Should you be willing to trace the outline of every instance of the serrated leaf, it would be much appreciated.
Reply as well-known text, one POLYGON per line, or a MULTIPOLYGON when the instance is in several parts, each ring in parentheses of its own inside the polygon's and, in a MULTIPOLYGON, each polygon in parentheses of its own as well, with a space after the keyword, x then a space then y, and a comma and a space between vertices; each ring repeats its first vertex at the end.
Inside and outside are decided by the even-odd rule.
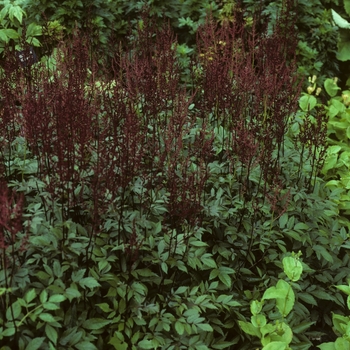
POLYGON ((303 301, 311 305, 317 306, 318 305, 316 300, 311 294, 307 293, 299 292, 298 294, 298 298, 299 298, 303 301))
POLYGON ((43 290, 40 295, 40 301, 41 303, 45 303, 46 302, 48 298, 48 294, 46 290, 43 290))
POLYGON ((54 322, 56 321, 54 317, 51 314, 47 313, 40 313, 39 316, 40 319, 45 322, 54 322))
POLYGON ((8 321, 13 320, 12 317, 12 313, 15 320, 16 319, 17 319, 21 313, 21 307, 18 301, 17 301, 13 303, 11 307, 7 308, 6 313, 6 318, 8 321))
POLYGON ((81 297, 81 293, 76 289, 70 287, 66 289, 65 293, 67 297, 70 300, 68 301, 72 301, 72 299, 81 297))
POLYGON ((208 332, 213 332, 213 329, 211 325, 210 324, 206 324, 200 323, 195 325, 197 326, 197 327, 203 331, 208 332))
POLYGON ((9 39, 13 39, 15 40, 20 38, 20 34, 16 31, 13 29, 4 29, 4 31, 7 37, 11 38, 9 39))
POLYGON ((57 345, 57 342, 58 336, 57 332, 55 328, 48 324, 46 324, 45 329, 45 333, 51 342, 55 345, 57 345))
POLYGON ((39 338, 36 338, 31 340, 26 347, 25 350, 38 350, 41 346, 43 342, 46 339, 43 337, 39 338))
POLYGON ((223 273, 219 273, 218 278, 219 276, 220 281, 229 288, 231 288, 232 284, 231 277, 227 274, 223 273))
POLYGON ((181 335, 184 333, 184 327, 183 323, 179 322, 181 321, 176 321, 175 324, 175 329, 178 334, 181 335))
POLYGON ((50 295, 49 302, 54 302, 59 303, 64 301, 65 299, 66 301, 66 297, 63 295, 56 294, 51 296, 50 295))
POLYGON ((80 343, 73 345, 79 350, 99 350, 94 344, 88 341, 81 341, 83 342, 78 342, 80 343))
POLYGON ((91 289, 96 287, 100 287, 101 285, 92 277, 88 277, 84 278, 79 281, 78 282, 80 286, 84 288, 87 287, 91 289))
POLYGON ((138 343, 138 347, 141 349, 152 349, 154 348, 153 344, 154 343, 150 340, 145 339, 143 340, 138 343))
POLYGON ((87 329, 93 330, 100 329, 111 323, 111 322, 112 321, 103 319, 97 318, 92 318, 85 321, 84 321, 83 326, 86 330, 87 329))
POLYGON ((28 304, 33 300, 34 300, 36 296, 36 292, 35 289, 32 289, 28 291, 25 296, 24 299, 28 304))
POLYGON ((16 331, 14 327, 10 327, 12 328, 8 328, 3 331, 0 331, 0 335, 3 337, 9 336, 9 337, 15 334, 15 330, 16 331))

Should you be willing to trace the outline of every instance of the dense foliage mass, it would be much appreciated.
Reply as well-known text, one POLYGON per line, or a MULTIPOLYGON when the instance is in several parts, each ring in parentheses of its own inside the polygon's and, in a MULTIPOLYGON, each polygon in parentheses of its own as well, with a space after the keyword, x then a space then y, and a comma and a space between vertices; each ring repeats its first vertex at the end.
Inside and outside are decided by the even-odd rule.
POLYGON ((335 45, 337 31, 326 10, 318 8, 308 29, 324 18, 322 30, 329 34, 311 60, 305 57, 313 42, 303 40, 300 12, 312 15, 306 1, 295 7, 294 1, 285 1, 282 7, 261 4, 260 10, 251 2, 214 4, 192 1, 169 1, 167 8, 154 4, 140 12, 143 2, 91 1, 86 12, 79 1, 49 2, 30 1, 4 2, 0 15, 4 28, 0 30, 2 54, 0 82, 0 349, 201 349, 315 349, 346 349, 350 347, 348 311, 350 296, 349 222, 349 90, 341 92, 333 75, 338 66, 325 58, 337 48, 324 52, 328 40, 335 45), (303 74, 316 73, 305 86, 303 74), (168 24, 158 20, 161 14, 172 19, 168 24), (133 26, 128 32, 125 19, 133 26), (180 31, 191 26, 190 34, 180 31))

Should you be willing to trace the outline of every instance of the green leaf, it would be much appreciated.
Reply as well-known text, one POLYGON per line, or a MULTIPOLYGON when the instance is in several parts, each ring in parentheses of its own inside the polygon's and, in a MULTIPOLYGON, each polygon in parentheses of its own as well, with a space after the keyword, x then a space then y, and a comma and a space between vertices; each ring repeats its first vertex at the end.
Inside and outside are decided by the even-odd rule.
POLYGON ((336 350, 335 345, 335 343, 333 342, 327 342, 329 343, 324 343, 320 345, 316 346, 321 350, 336 350))
POLYGON ((138 343, 138 347, 142 349, 152 349, 154 348, 152 340, 149 340, 145 339, 143 340, 138 343))
POLYGON ((229 288, 231 288, 232 284, 231 277, 229 275, 221 273, 220 272, 218 276, 220 280, 220 281, 229 288))
POLYGON ((188 289, 188 287, 186 286, 180 286, 182 287, 178 287, 176 291, 175 290, 174 294, 181 294, 185 293, 188 289))
POLYGON ((284 271, 287 276, 291 281, 295 282, 299 280, 303 271, 303 268, 301 262, 295 257, 284 257, 283 260, 283 267, 284 271))
POLYGON ((41 26, 38 25, 34 23, 30 23, 26 29, 26 37, 30 37, 43 35, 42 34, 42 30, 41 26))
POLYGON ((54 322, 56 321, 54 317, 51 314, 47 313, 40 313, 39 316, 40 319, 45 322, 54 322))
POLYGON ((279 224, 281 229, 283 229, 286 225, 288 221, 288 213, 284 213, 279 219, 279 224))
POLYGON ((33 300, 34 300, 36 296, 36 292, 35 289, 32 289, 28 291, 25 296, 24 299, 28 304, 33 300))
POLYGON ((313 248, 314 252, 315 251, 318 258, 319 259, 320 259, 320 255, 326 260, 331 263, 333 263, 333 258, 327 250, 322 246, 318 245, 314 245, 313 248))
POLYGON ((80 269, 80 270, 72 272, 71 278, 73 282, 79 282, 79 280, 81 280, 84 276, 86 269, 80 269))
POLYGON ((13 303, 11 307, 7 308, 6 313, 6 318, 8 321, 13 320, 12 317, 12 312, 13 314, 14 319, 17 319, 21 313, 21 307, 18 301, 17 301, 13 303))
POLYGON ((51 342, 55 345, 57 345, 57 342, 58 336, 57 332, 55 328, 48 324, 46 324, 45 329, 45 333, 51 342))
POLYGON ((313 109, 316 105, 317 104, 317 100, 315 96, 309 95, 303 95, 299 100, 299 104, 300 108, 304 111, 309 111, 313 109))
POLYGON ((13 39, 15 40, 20 38, 20 34, 16 31, 12 29, 5 29, 4 31, 7 37, 11 38, 9 39, 13 39))
POLYGON ((72 301, 72 299, 81 297, 81 293, 75 288, 70 287, 66 289, 65 294, 69 300, 70 301, 72 301))
POLYGON ((80 343, 73 345, 79 350, 99 350, 94 344, 88 341, 81 341, 83 342, 78 342, 80 343))
POLYGON ((93 330, 100 329, 111 323, 111 321, 109 320, 102 319, 96 318, 92 318, 85 321, 84 321, 83 326, 86 330, 87 329, 93 330))
POLYGON ((261 334, 258 328, 253 326, 251 323, 246 322, 242 321, 238 321, 239 323, 239 325, 244 332, 249 335, 256 336, 260 338, 261 338, 261 334))
POLYGON ((184 327, 183 323, 179 322, 181 321, 176 321, 175 325, 175 329, 178 334, 181 335, 184 333, 184 327))
POLYGON ((51 296, 50 295, 49 302, 54 302, 59 303, 64 301, 65 299, 66 301, 66 297, 63 295, 56 294, 51 296))
POLYGON ((350 286, 342 285, 336 285, 335 287, 343 292, 348 295, 350 295, 350 286))
POLYGON ((324 83, 324 87, 327 93, 332 97, 336 96, 338 92, 340 89, 337 85, 333 79, 327 78, 324 83))
POLYGON ((17 5, 14 5, 10 8, 9 13, 9 17, 12 22, 13 22, 13 17, 17 18, 17 19, 21 25, 22 21, 22 20, 24 12, 21 7, 17 5))
POLYGON ((41 303, 45 303, 47 301, 48 295, 47 291, 45 290, 43 290, 40 295, 40 301, 41 303))
POLYGON ((211 325, 209 324, 204 324, 200 323, 195 325, 197 326, 197 327, 203 331, 208 332, 213 332, 213 329, 211 325))
POLYGON ((41 346, 43 342, 46 339, 43 337, 39 338, 36 338, 31 340, 26 347, 25 350, 38 350, 41 346))
POLYGON ((284 342, 276 341, 274 341, 264 346, 262 350, 286 350, 288 348, 288 344, 284 342))
POLYGON ((317 306, 318 305, 316 300, 315 299, 312 295, 305 292, 300 292, 296 295, 298 295, 298 299, 299 298, 303 301, 311 305, 317 306))
POLYGON ((337 12, 332 9, 331 11, 333 19, 337 26, 344 29, 350 29, 350 23, 339 15, 337 12))
POLYGON ((293 326, 293 333, 298 334, 302 334, 310 327, 316 323, 314 322, 303 322, 297 325, 293 326))
POLYGON ((96 304, 96 306, 100 307, 102 311, 107 312, 105 313, 112 311, 113 311, 107 303, 99 303, 101 304, 96 304))
POLYGON ((0 331, 0 338, 2 337, 9 336, 9 337, 15 334, 15 328, 13 327, 9 328, 8 328, 3 331, 0 331))
POLYGON ((100 287, 101 285, 92 277, 87 277, 85 278, 84 278, 79 281, 78 282, 80 286, 84 288, 87 287, 91 289, 95 288, 96 287, 100 287))
POLYGON ((290 313, 294 306, 295 300, 295 296, 294 292, 292 288, 287 282, 283 280, 279 280, 276 285, 276 289, 279 291, 283 291, 285 293, 285 297, 283 298, 277 298, 276 301, 276 305, 281 314, 285 317, 290 313))

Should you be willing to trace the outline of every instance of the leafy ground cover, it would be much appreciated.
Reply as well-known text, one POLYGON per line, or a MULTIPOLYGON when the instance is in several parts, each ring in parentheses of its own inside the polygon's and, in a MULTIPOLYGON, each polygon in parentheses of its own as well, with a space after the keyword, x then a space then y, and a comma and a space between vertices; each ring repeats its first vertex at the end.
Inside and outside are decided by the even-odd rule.
POLYGON ((311 90, 300 98, 302 81, 297 75, 295 58, 297 35, 292 18, 292 2, 287 2, 272 32, 256 31, 254 25, 247 25, 241 10, 234 14, 235 21, 218 24, 209 18, 197 33, 198 56, 184 66, 177 54, 177 43, 169 26, 158 27, 146 15, 126 47, 110 43, 112 61, 103 62, 91 48, 89 38, 79 31, 68 41, 62 42, 51 56, 31 66, 19 65, 17 56, 7 52, 0 84, 2 103, 0 123, 1 186, 0 235, 1 260, 0 281, 0 341, 3 349, 252 349, 262 345, 264 349, 309 349, 326 339, 336 347, 338 334, 347 341, 346 319, 341 317, 347 310, 343 293, 350 270, 347 217, 339 218, 339 205, 343 192, 330 186, 325 177, 328 110, 317 104, 311 90), (336 325, 337 334, 332 331, 333 320, 341 320, 336 325), (332 319, 331 310, 341 316, 332 319))

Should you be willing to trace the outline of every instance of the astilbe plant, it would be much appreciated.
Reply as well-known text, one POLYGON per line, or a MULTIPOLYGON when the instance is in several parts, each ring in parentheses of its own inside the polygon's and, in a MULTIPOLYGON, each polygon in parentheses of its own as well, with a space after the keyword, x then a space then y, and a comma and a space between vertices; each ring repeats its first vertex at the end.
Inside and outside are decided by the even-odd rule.
MULTIPOLYGON (((188 336, 196 333, 201 341, 213 344, 214 330, 208 323, 225 307, 208 299, 206 305, 195 306, 196 315, 207 322, 199 332, 195 323, 185 333, 181 328, 184 310, 191 311, 200 283, 203 298, 226 289, 237 297, 252 286, 242 276, 248 270, 250 274, 262 274, 267 250, 276 236, 274 224, 287 210, 291 198, 283 167, 284 143, 300 90, 300 83, 295 73, 293 20, 287 17, 292 1, 287 1, 274 32, 258 33, 255 27, 246 25, 237 10, 236 22, 218 25, 210 18, 198 31, 199 60, 194 65, 197 86, 189 93, 181 82, 181 73, 176 57, 176 40, 168 26, 159 28, 144 14, 142 24, 123 51, 120 44, 109 45, 114 52, 113 61, 105 65, 114 69, 107 72, 96 64, 98 59, 91 50, 88 39, 76 32, 71 41, 61 45, 47 63, 39 63, 31 67, 12 69, 9 64, 8 75, 3 75, 0 84, 1 93, 8 101, 2 112, 1 152, 7 171, 11 158, 7 153, 16 137, 21 136, 25 140, 28 154, 37 161, 36 180, 23 173, 21 179, 8 178, 14 187, 25 189, 25 180, 36 182, 31 193, 41 207, 48 223, 42 226, 42 235, 56 234, 61 255, 60 262, 70 259, 65 265, 71 289, 78 291, 79 276, 93 279, 96 290, 87 291, 69 299, 69 306, 73 305, 77 318, 70 321, 73 327, 89 328, 89 321, 81 321, 90 301, 89 316, 101 318, 111 328, 101 330, 98 341, 105 346, 104 335, 131 348, 133 335, 144 336, 152 313, 146 308, 158 308, 157 317, 163 317, 158 309, 162 306, 176 323, 175 330, 151 319, 154 326, 160 324, 156 332, 168 335, 167 344, 186 344, 188 336), (184 293, 174 290, 196 290, 183 302, 184 293), (96 311, 96 300, 102 300, 100 310, 96 311), (182 311, 168 307, 181 304, 182 311), (70 247, 73 238, 82 242, 70 247), (129 329, 123 335, 119 325, 129 329), (157 286, 149 298, 148 290, 157 286), (75 246, 84 247, 76 253, 75 246), (113 333, 122 335, 118 341, 113 333), (107 314, 112 306, 114 314, 107 314)), ((319 120, 313 124, 307 120, 298 140, 312 153, 314 169, 318 169, 318 154, 313 150, 322 146, 324 133, 314 137, 325 125, 319 120)), ((23 202, 20 196, 17 205, 4 207, 15 217, 13 222, 4 211, 0 223, 12 236, 22 229, 19 225, 23 202)), ((228 337, 227 328, 233 328, 232 314, 227 313, 224 321, 212 321, 222 340, 228 337)), ((3 192, 4 203, 12 203, 14 199, 7 192, 3 192)), ((61 280, 52 288, 61 287, 61 280)))

